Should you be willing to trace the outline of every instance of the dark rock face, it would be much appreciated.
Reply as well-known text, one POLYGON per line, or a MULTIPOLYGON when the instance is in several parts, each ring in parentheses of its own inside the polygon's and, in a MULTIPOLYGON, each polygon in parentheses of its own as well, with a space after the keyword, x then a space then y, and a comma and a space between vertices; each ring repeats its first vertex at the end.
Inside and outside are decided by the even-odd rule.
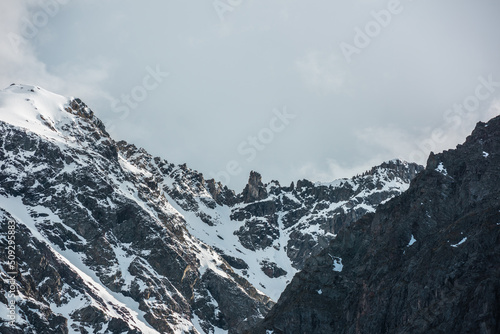
POLYGON ((217 204, 222 205, 232 206, 237 203, 236 197, 234 192, 221 184, 220 182, 216 182, 214 179, 206 180, 206 187, 209 192, 214 200, 215 200, 217 204))
POLYGON ((306 259, 324 248, 341 228, 354 222, 369 212, 373 212, 378 205, 400 194, 423 167, 418 165, 394 160, 373 168, 362 175, 328 184, 314 184, 307 180, 299 180, 296 187, 282 187, 275 181, 265 185, 261 183, 261 176, 255 172, 251 173, 248 184, 242 194, 244 204, 232 210, 231 219, 246 222, 235 232, 242 246, 252 251, 275 247, 279 247, 276 243, 286 228, 288 236, 287 245, 279 245, 286 247, 286 251, 295 268, 301 269, 306 259))
POLYGON ((284 269, 280 268, 276 263, 265 260, 260 263, 261 264, 261 268, 262 270, 268 277, 275 278, 286 275, 287 273, 284 269))
POLYGON ((267 191, 262 182, 262 178, 260 174, 256 172, 252 171, 250 174, 249 180, 247 185, 243 191, 241 196, 244 203, 249 203, 261 200, 267 198, 267 191))
POLYGON ((267 300, 268 304, 262 303, 257 306, 257 310, 255 310, 255 304, 252 299, 248 298, 248 294, 265 302, 266 299, 259 295, 257 291, 252 287, 246 291, 231 283, 231 279, 222 279, 211 270, 207 270, 203 277, 203 281, 206 288, 210 293, 218 302, 219 309, 224 311, 224 319, 231 333, 240 333, 247 330, 255 325, 269 310, 274 303, 267 300), (246 322, 241 320, 246 318, 246 322))
POLYGON ((297 274, 263 322, 247 333, 294 333, 500 333, 500 115, 487 123, 479 123, 463 145, 440 154, 431 154, 425 170, 417 175, 407 192, 378 208, 376 213, 368 214, 340 231, 337 238, 318 255, 309 259, 301 272, 297 274))

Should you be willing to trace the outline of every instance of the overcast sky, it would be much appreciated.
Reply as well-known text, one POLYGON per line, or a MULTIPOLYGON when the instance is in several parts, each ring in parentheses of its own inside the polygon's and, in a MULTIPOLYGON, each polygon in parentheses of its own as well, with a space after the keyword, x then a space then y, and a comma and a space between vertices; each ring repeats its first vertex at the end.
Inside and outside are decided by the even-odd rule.
POLYGON ((461 143, 479 120, 485 121, 500 113, 500 2, 496 0, 383 0, 338 1, 256 0, 133 1, 127 0, 45 0, 35 1, 1 0, 0 5, 0 87, 7 87, 11 82, 37 85, 60 94, 82 98, 106 124, 114 139, 124 139, 174 163, 186 163, 209 178, 215 177, 237 191, 242 189, 251 170, 260 171, 265 182, 276 179, 285 185, 302 178, 323 181, 352 176, 386 160, 399 158, 424 164, 429 152, 452 148, 461 143))

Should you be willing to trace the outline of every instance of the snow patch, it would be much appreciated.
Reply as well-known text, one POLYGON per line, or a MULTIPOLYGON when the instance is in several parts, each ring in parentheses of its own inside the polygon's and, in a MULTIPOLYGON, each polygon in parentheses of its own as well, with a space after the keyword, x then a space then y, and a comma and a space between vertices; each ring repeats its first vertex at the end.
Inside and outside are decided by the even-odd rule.
POLYGON ((486 158, 489 156, 489 153, 483 151, 483 157, 486 158))
POLYGON ((122 154, 119 154, 119 161, 120 165, 123 169, 128 171, 133 174, 138 175, 142 175, 149 178, 153 176, 150 172, 143 169, 138 168, 130 163, 130 162, 123 157, 122 154))
POLYGON ((337 257, 334 257, 330 255, 332 257, 333 261, 333 271, 340 272, 342 272, 343 268, 342 259, 337 257))
POLYGON ((411 235, 411 238, 407 246, 408 247, 412 246, 417 240, 415 239, 413 235, 411 235))
POLYGON ((435 170, 446 176, 448 175, 448 173, 442 162, 440 162, 440 163, 436 169, 435 170))
POLYGON ((193 245, 198 248, 198 252, 197 257, 200 262, 199 272, 201 277, 205 273, 207 269, 209 269, 216 273, 220 276, 225 278, 230 279, 230 278, 224 271, 219 268, 223 263, 216 253, 213 253, 211 249, 206 246, 202 244, 197 244, 197 243, 193 245))
POLYGON ((363 209, 369 213, 373 213, 377 210, 372 206, 368 205, 364 203, 360 203, 362 204, 359 204, 352 208, 355 210, 358 209, 363 209))
POLYGON ((467 237, 465 237, 458 243, 450 246, 455 248, 466 242, 467 241, 467 237))
POLYGON ((337 179, 333 181, 329 182, 315 182, 314 185, 317 186, 323 186, 327 187, 336 188, 340 187, 345 183, 349 183, 354 186, 353 182, 350 180, 346 178, 340 178, 342 179, 337 179))

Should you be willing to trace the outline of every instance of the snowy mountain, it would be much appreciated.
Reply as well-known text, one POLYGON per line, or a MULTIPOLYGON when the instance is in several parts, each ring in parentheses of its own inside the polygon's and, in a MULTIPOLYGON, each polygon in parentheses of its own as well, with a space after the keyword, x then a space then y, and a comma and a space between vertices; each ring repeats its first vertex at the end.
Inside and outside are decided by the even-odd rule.
POLYGON ((276 300, 296 272, 302 268, 305 260, 328 245, 342 227, 350 224, 369 212, 374 212, 377 206, 400 194, 408 188, 410 182, 423 167, 398 161, 390 161, 376 167, 360 176, 335 181, 331 183, 312 183, 306 180, 302 180, 283 188, 276 180, 263 185, 261 177, 258 173, 252 171, 247 185, 241 194, 235 195, 218 184, 214 188, 212 180, 204 181, 202 176, 182 166, 176 169, 172 165, 173 184, 164 188, 175 208, 187 218, 187 227, 191 234, 216 249, 237 272, 248 279, 252 284, 272 298, 276 300), (222 205, 213 202, 222 192, 225 196, 220 201, 222 205))
POLYGON ((422 166, 396 160, 386 162, 359 176, 323 184, 303 180, 284 188, 276 180, 263 185, 260 174, 252 172, 247 187, 238 194, 214 180, 205 180, 201 174, 183 165, 174 165, 126 142, 112 140, 102 123, 81 100, 63 97, 33 86, 12 85, 0 92, 0 243, 4 249, 15 249, 15 254, 5 253, 1 257, 0 332, 18 333, 240 333, 251 328, 266 315, 296 272, 304 267, 306 259, 324 249, 343 227, 351 225, 367 213, 405 191, 422 166), (17 307, 14 322, 10 324, 9 309, 14 303, 17 307))
POLYGON ((425 170, 417 175, 406 192, 339 232, 337 238, 317 255, 309 258, 301 272, 296 275, 262 323, 247 332, 252 334, 313 333, 323 334, 340 333, 500 333, 500 115, 486 123, 479 122, 463 145, 458 145, 456 149, 430 155, 425 170))

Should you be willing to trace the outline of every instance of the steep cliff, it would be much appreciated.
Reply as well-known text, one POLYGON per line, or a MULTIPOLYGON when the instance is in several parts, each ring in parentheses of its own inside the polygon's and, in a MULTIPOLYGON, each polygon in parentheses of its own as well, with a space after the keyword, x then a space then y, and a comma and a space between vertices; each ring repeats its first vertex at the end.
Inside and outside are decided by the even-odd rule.
POLYGON ((260 325, 247 333, 492 333, 500 333, 500 115, 486 123, 478 123, 472 134, 456 149, 430 155, 426 169, 413 180, 409 189, 403 194, 378 207, 376 212, 367 215, 339 232, 337 238, 317 256, 310 258, 301 272, 296 275, 271 311, 260 325))

